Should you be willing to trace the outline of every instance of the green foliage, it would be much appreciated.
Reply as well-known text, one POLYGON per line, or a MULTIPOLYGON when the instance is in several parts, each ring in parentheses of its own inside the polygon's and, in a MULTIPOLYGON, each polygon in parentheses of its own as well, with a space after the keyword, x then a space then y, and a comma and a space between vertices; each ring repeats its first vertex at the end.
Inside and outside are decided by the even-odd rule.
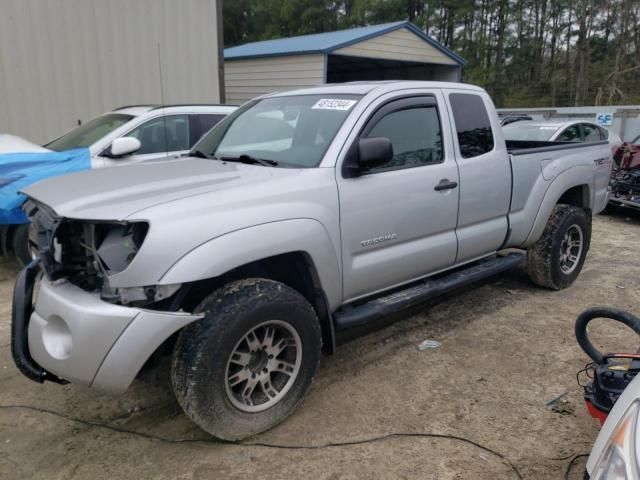
POLYGON ((554 106, 586 104, 631 103, 640 100, 640 11, 639 0, 226 0, 224 4, 224 27, 225 47, 249 42, 409 19, 434 38, 463 56, 468 62, 464 70, 465 81, 483 86, 491 92, 499 106, 554 106))

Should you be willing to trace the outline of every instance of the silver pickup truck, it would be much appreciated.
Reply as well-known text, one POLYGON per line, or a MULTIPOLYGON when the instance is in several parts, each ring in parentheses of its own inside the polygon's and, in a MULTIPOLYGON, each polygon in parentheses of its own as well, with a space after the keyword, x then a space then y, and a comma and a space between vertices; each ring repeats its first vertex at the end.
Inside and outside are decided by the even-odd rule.
POLYGON ((539 142, 505 143, 492 101, 483 89, 458 83, 414 82, 374 82, 332 85, 269 95, 247 103, 222 121, 191 150, 190 157, 151 166, 137 165, 84 172, 41 182, 24 191, 30 199, 24 207, 31 220, 30 240, 40 256, 20 273, 15 286, 12 325, 12 352, 18 368, 34 381, 73 382, 111 393, 124 392, 144 366, 166 352, 172 354, 171 379, 176 397, 188 416, 206 431, 222 439, 240 439, 268 429, 288 416, 303 398, 316 374, 322 351, 334 351, 336 333, 419 305, 427 300, 526 262, 532 282, 555 290, 569 286, 578 276, 589 248, 592 216, 605 208, 612 158, 606 141, 586 145, 539 142))

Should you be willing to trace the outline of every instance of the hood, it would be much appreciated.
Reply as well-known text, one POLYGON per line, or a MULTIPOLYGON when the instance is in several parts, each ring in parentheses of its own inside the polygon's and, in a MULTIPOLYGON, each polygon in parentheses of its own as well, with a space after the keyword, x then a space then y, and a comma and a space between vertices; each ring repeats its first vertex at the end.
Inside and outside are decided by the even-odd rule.
POLYGON ((94 220, 123 220, 136 213, 154 206, 188 197, 259 183, 297 174, 298 170, 231 163, 190 157, 177 160, 92 170, 64 176, 37 183, 23 190, 26 195, 46 205, 62 217, 94 220))
POLYGON ((0 134, 0 153, 35 153, 50 152, 51 150, 45 148, 15 135, 5 134, 0 134))

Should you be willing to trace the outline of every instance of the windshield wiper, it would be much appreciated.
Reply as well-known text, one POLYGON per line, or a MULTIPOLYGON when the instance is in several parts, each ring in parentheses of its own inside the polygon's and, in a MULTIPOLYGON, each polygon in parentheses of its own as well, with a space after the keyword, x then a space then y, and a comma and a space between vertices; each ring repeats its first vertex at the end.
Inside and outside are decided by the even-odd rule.
POLYGON ((190 152, 187 154, 189 156, 203 158, 208 159, 212 159, 216 158, 199 150, 195 150, 190 152))
POLYGON ((264 166, 269 166, 271 167, 279 165, 277 161, 269 159, 264 159, 251 156, 246 154, 243 154, 238 157, 220 157, 219 159, 224 161, 231 162, 239 162, 249 164, 258 164, 264 166))

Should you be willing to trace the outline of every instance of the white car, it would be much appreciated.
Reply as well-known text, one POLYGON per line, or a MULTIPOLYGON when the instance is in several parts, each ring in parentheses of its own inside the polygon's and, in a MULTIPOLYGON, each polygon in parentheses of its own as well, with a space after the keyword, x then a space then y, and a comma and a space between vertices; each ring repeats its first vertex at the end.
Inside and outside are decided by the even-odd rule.
MULTIPOLYGON (((91 169, 124 165, 141 162, 165 160, 176 158, 189 151, 194 144, 217 123, 237 108, 235 106, 213 105, 183 105, 161 106, 146 105, 122 107, 97 117, 81 125, 41 147, 19 137, 6 134, 0 135, 0 153, 45 153, 53 151, 59 152, 79 148, 88 148, 89 152, 91 169)), ((32 259, 27 244, 28 231, 27 224, 19 224, 0 225, 0 251, 5 255, 14 254, 24 265, 32 259)))
POLYGON ((640 480, 640 429, 638 428, 640 407, 640 375, 638 375, 626 388, 613 407, 600 431, 587 462, 585 479, 594 480, 640 480))
POLYGON ((555 122, 551 121, 519 121, 505 125, 502 129, 506 140, 511 141, 543 141, 566 142, 599 142, 607 139, 612 147, 619 145, 623 142, 616 133, 590 122, 576 121, 555 122))
POLYGON ((183 105, 161 106, 144 105, 123 107, 97 117, 43 146, 54 151, 61 151, 84 147, 90 148, 92 168, 99 168, 166 158, 175 158, 186 152, 208 131, 224 117, 235 110, 235 106, 211 105, 183 105))

